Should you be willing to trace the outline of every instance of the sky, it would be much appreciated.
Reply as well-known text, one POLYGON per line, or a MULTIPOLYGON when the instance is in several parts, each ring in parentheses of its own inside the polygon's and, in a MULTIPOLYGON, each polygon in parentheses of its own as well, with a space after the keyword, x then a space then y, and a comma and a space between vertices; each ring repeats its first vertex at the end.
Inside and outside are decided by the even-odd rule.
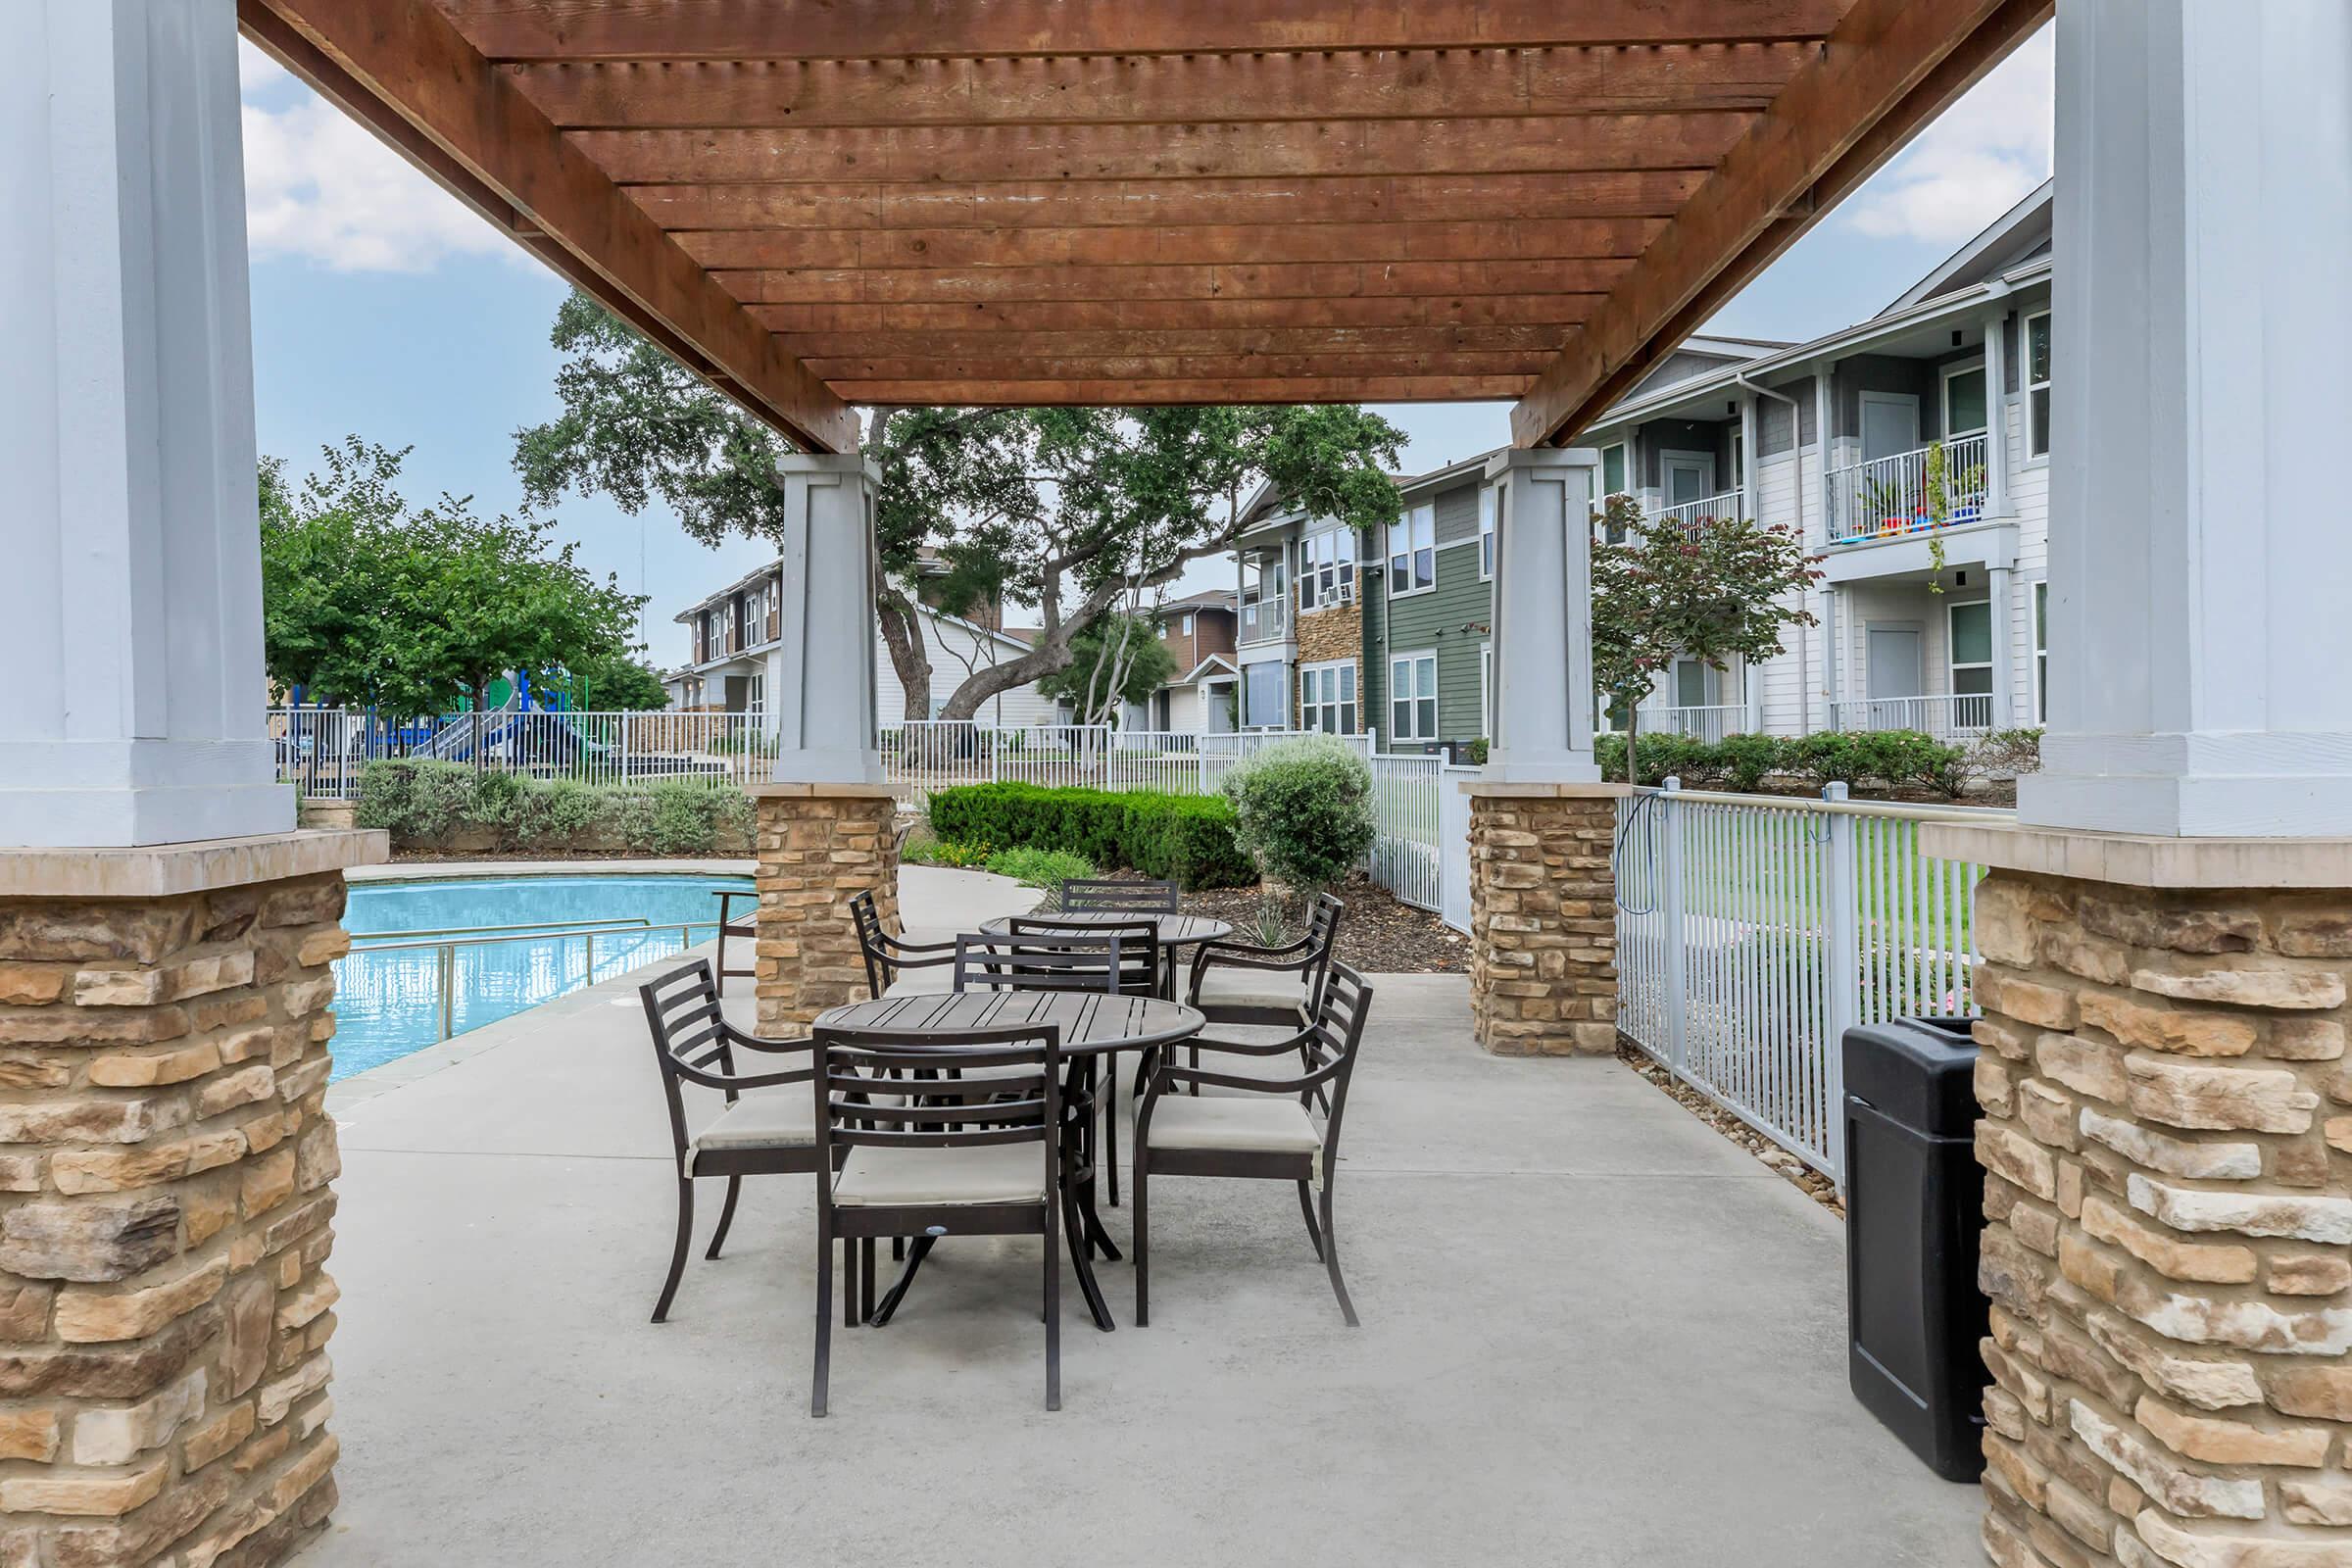
MULTIPOLYGON (((512 466, 514 432, 558 414, 549 327, 566 285, 260 53, 242 45, 243 113, 260 448, 301 471, 318 466, 319 448, 351 434, 410 453, 401 483, 413 498, 469 494, 486 514, 520 510, 520 486, 512 466)), ((1902 153, 1725 307, 1708 331, 1801 342, 1874 315, 2049 174, 2053 46, 2046 26, 1932 124, 1902 153)), ((763 544, 738 539, 713 550, 692 540, 658 507, 634 518, 604 498, 571 496, 549 510, 586 566, 647 596, 651 658, 662 665, 682 661, 684 635, 673 614, 769 557, 763 544)), ((1408 436, 1404 469, 1422 472, 1508 443, 1507 403, 1379 406, 1408 436)), ((1200 564, 1178 591, 1226 583, 1230 568, 1200 564)))

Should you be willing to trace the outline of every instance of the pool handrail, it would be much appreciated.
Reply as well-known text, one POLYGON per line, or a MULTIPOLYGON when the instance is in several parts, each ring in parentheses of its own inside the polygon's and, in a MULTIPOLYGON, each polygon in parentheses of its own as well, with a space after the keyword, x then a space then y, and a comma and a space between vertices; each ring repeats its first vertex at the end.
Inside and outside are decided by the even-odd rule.
POLYGON ((647 916, 633 916, 561 921, 525 922, 498 925, 416 929, 372 933, 351 933, 354 944, 386 940, 489 936, 509 933, 562 935, 589 928, 627 927, 650 927, 653 923, 647 916))
POLYGON ((436 988, 439 996, 437 1043, 454 1038, 455 956, 458 947, 558 939, 577 935, 583 939, 586 986, 595 984, 595 939, 599 934, 632 936, 678 931, 683 947, 694 946, 693 929, 715 929, 715 921, 654 922, 642 921, 616 928, 590 923, 567 929, 535 928, 514 935, 462 936, 353 947, 354 955, 433 950, 436 955, 436 988))

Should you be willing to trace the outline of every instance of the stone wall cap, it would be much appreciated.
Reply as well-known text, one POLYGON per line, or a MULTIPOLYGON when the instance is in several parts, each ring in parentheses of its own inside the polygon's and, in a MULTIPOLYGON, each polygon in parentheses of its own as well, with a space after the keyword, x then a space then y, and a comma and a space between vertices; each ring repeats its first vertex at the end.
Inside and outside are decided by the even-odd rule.
POLYGON ((0 898, 152 899, 304 876, 384 861, 389 858, 388 833, 379 829, 304 829, 285 833, 137 847, 51 848, 0 848, 0 898))
POLYGON ((620 858, 585 857, 544 859, 416 860, 353 867, 347 877, 353 883, 446 880, 453 878, 602 875, 609 876, 748 877, 756 875, 757 860, 746 858, 620 858))
POLYGON ((766 799, 853 798, 859 799, 888 799, 894 796, 894 790, 887 784, 772 781, 749 786, 747 792, 754 800, 766 799))
POLYGON ((1567 798, 1621 799, 1632 795, 1632 787, 1624 783, 1505 780, 1475 778, 1462 781, 1459 786, 1462 792, 1473 797, 1551 799, 1567 798))
POLYGON ((2104 833, 2008 823, 1964 823, 1933 821, 1920 824, 1920 849, 1926 855, 2006 870, 2150 889, 2352 889, 2352 838, 2190 838, 2104 833))

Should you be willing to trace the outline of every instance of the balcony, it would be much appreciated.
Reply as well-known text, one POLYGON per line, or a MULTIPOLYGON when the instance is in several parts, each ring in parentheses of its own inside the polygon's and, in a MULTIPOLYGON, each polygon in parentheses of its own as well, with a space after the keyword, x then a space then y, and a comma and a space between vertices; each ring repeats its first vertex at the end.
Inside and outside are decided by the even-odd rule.
POLYGON ((1655 522, 1677 521, 1687 530, 1715 519, 1740 517, 1743 514, 1744 502, 1742 491, 1733 490, 1680 504, 1660 508, 1653 518, 1655 522))
POLYGON ((1255 602, 1245 603, 1240 607, 1238 637, 1238 645, 1285 641, 1289 630, 1288 596, 1277 596, 1255 602))
POLYGON ((1884 542, 1984 520, 1986 492, 1986 437, 1983 431, 1835 469, 1827 476, 1827 541, 1834 547, 1884 542), (1943 456, 1939 496, 1931 482, 1931 457, 1940 447, 1943 456))

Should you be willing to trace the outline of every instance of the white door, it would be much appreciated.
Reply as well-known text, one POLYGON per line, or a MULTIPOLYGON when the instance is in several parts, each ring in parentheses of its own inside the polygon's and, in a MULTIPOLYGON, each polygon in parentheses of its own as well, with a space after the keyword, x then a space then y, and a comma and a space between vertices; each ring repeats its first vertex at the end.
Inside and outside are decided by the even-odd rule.
POLYGON ((1863 460, 1867 462, 1916 450, 1920 445, 1918 400, 1906 395, 1862 392, 1859 397, 1862 429, 1863 460))
POLYGON ((1714 464, 1711 456, 1668 453, 1661 457, 1664 504, 1670 507, 1702 499, 1714 493, 1713 475, 1714 464))
POLYGON ((1866 629, 1866 688, 1870 703, 1868 727, 1878 729, 1916 727, 1915 710, 1923 690, 1922 634, 1918 627, 1871 626, 1866 629))

